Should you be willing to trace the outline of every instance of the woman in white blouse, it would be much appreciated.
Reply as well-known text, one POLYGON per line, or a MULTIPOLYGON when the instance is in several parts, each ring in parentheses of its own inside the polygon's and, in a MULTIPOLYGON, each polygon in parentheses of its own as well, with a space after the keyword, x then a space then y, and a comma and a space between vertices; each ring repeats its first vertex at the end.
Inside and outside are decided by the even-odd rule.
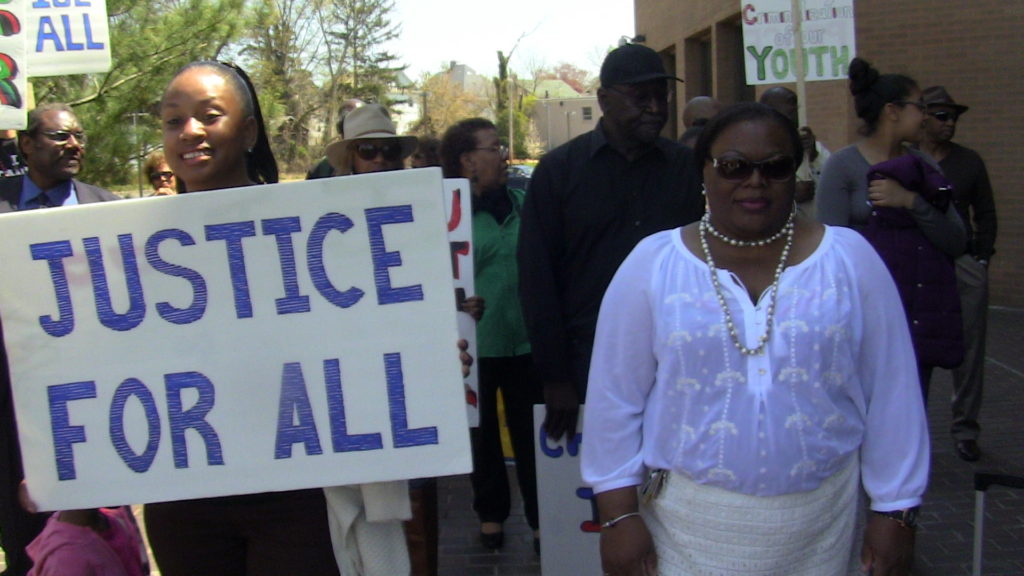
POLYGON ((605 574, 801 574, 819 576, 859 574, 862 566, 876 574, 906 574, 912 558, 915 514, 927 483, 929 460, 928 435, 911 343, 897 291, 883 263, 859 233, 806 220, 794 211, 795 170, 803 155, 799 135, 785 117, 760 104, 740 104, 720 113, 704 130, 694 152, 702 165, 709 211, 701 222, 645 238, 624 262, 606 293, 599 318, 584 419, 582 466, 584 480, 595 489, 602 527, 601 552, 605 574))

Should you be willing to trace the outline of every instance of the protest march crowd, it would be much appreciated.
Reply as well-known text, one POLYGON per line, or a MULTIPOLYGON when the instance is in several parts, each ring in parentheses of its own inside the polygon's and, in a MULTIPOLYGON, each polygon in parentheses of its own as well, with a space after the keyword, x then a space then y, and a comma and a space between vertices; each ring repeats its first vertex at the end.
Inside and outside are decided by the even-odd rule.
MULTIPOLYGON (((849 66, 849 87, 862 128, 859 140, 831 154, 796 117, 796 95, 784 88, 767 89, 760 100, 723 106, 710 97, 695 98, 685 108, 682 143, 662 137, 676 81, 657 53, 638 43, 611 50, 602 64, 597 97, 603 116, 594 129, 543 155, 531 176, 528 192, 507 185, 508 150, 490 119, 469 118, 452 125, 439 140, 399 135, 384 105, 345 101, 335 140, 307 179, 333 178, 439 166, 445 178, 465 178, 470 186, 475 292, 457 304, 477 322, 476 358, 455 347, 451 353, 479 370, 479 426, 471 430, 473 504, 483 548, 501 549, 511 501, 499 426, 499 395, 515 459, 515 471, 537 555, 541 553, 532 406, 545 404, 544 433, 554 439, 583 437, 581 476, 595 494, 604 575, 687 574, 909 575, 913 556, 915 521, 929 478, 930 439, 924 409, 933 368, 954 368, 953 439, 960 458, 977 461, 987 298, 986 267, 994 252, 996 221, 991 188, 980 156, 952 141, 958 119, 968 110, 939 85, 923 90, 909 76, 882 73, 858 57, 849 66)), ((164 576, 296 574, 351 575, 437 574, 438 565, 437 480, 409 470, 412 480, 145 503, 145 529, 156 565, 164 576)), ((170 79, 159 103, 164 146, 143 167, 154 197, 277 184, 279 175, 255 89, 242 68, 205 60, 188 64, 170 79)), ((1 537, 9 575, 142 575, 151 563, 128 507, 38 512, 23 474, 8 365, 19 360, 6 352, 0 365, 1 537)), ((118 200, 113 193, 77 180, 87 149, 86 129, 65 103, 40 103, 16 137, 22 170, 6 170, 0 182, 0 213, 118 200)), ((47 319, 49 330, 69 330, 72 306, 53 277, 61 317, 47 319)), ((52 249, 35 257, 58 270, 61 255, 52 249)))

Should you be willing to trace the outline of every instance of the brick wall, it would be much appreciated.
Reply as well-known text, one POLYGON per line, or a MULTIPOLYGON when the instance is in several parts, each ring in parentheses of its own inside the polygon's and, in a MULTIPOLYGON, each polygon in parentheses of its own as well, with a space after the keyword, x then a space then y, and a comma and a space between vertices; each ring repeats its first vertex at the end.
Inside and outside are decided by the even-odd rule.
MULTIPOLYGON (((1024 180, 1024 147, 1020 144, 1024 129, 1024 40, 1024 2, 1017 0, 914 0, 898 3, 887 0, 856 0, 855 5, 857 32, 857 53, 884 72, 901 72, 915 78, 922 88, 943 83, 956 100, 972 107, 960 120, 956 141, 978 151, 987 163, 995 192, 1000 228, 991 272, 992 304, 1022 308, 1024 303, 1024 250, 1024 196, 1016 191, 1024 180)), ((727 103, 736 101, 735 68, 740 62, 722 62, 737 51, 730 45, 730 29, 739 14, 739 3, 734 0, 635 0, 636 33, 646 35, 646 44, 659 51, 674 48, 677 77, 696 77, 686 66, 699 66, 699 58, 686 50, 699 44, 692 39, 710 34, 712 46, 711 68, 713 95, 727 103)), ((835 150, 856 140, 858 123, 844 81, 808 83, 806 105, 809 123, 828 148, 835 150)), ((681 124, 682 103, 701 94, 698 87, 683 86, 679 91, 677 115, 681 124)))

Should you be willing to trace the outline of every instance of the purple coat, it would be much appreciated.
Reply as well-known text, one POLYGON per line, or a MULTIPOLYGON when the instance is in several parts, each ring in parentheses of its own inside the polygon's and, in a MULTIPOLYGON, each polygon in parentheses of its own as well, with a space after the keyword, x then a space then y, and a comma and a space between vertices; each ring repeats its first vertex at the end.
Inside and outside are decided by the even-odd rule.
MULTIPOLYGON (((906 209, 879 207, 873 210, 863 234, 881 256, 897 285, 909 324, 918 364, 948 368, 959 366, 964 356, 962 319, 953 260, 930 242, 919 229, 911 214, 906 209)), ((939 210, 949 209, 953 187, 938 170, 916 155, 907 154, 871 167, 867 176, 869 180, 891 178, 898 181, 905 188, 916 192, 939 210)))

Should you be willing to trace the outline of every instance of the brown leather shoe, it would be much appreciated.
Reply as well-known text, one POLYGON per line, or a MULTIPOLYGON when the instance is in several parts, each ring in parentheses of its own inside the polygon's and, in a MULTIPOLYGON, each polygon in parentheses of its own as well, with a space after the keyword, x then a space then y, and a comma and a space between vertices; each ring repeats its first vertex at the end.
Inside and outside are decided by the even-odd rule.
POLYGON ((976 440, 970 439, 957 441, 955 445, 955 450, 957 454, 963 461, 974 462, 980 458, 981 452, 976 440))

